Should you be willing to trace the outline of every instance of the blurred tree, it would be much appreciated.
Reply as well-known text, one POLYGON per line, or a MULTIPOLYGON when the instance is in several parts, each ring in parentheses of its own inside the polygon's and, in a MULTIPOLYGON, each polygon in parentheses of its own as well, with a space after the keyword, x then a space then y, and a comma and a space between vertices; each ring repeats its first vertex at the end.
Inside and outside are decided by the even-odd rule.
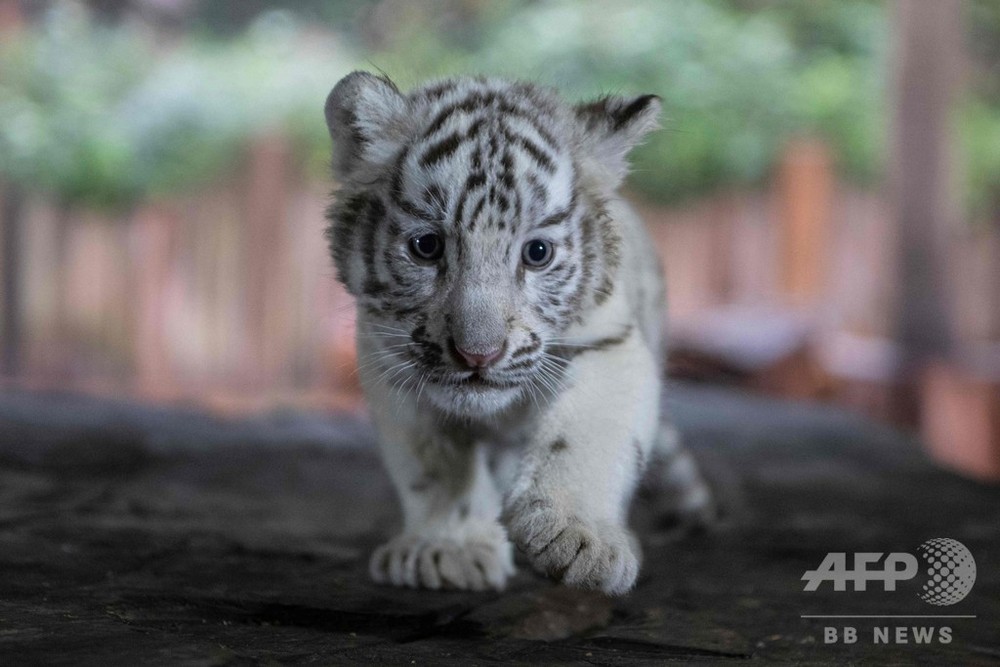
MULTIPOLYGON (((26 187, 95 206, 116 206, 152 192, 173 192, 209 181, 238 155, 250 136, 267 128, 282 128, 293 134, 296 151, 318 166, 325 159, 327 138, 318 109, 328 88, 350 65, 384 70, 406 87, 430 77, 465 72, 483 72, 537 79, 582 99, 610 91, 648 90, 664 96, 664 129, 637 151, 631 185, 649 198, 669 202, 732 186, 754 186, 770 176, 789 136, 814 134, 828 141, 841 174, 865 183, 882 174, 885 139, 886 6, 875 0, 792 2, 773 0, 572 0, 530 1, 441 0, 432 4, 397 0, 246 0, 239 2, 183 0, 92 0, 108 21, 99 25, 80 17, 79 2, 28 2, 38 26, 0 46, 0 171, 26 187), (146 21, 173 34, 172 21, 188 27, 190 34, 168 46, 151 42, 146 21)), ((969 0, 968 20, 976 61, 974 95, 956 121, 967 152, 967 200, 979 216, 996 206, 1000 170, 993 143, 1000 134, 1000 97, 996 74, 1000 11, 992 0, 969 0)))
POLYGON ((918 402, 917 375, 933 359, 946 357, 953 349, 947 263, 948 233, 957 219, 950 166, 952 156, 951 114, 960 89, 962 58, 961 6, 958 0, 939 0, 928 5, 917 0, 895 0, 893 20, 898 35, 893 85, 894 105, 890 199, 895 220, 898 266, 895 338, 902 353, 897 412, 905 423, 912 423, 918 402))
POLYGON ((196 30, 202 30, 216 37, 234 37, 241 34, 263 13, 281 11, 293 14, 303 22, 321 24, 342 34, 349 35, 362 19, 377 7, 379 0, 242 0, 238 2, 200 2, 195 5, 189 19, 189 25, 196 30))
POLYGON ((961 114, 957 118, 963 153, 965 157, 966 200, 974 217, 995 226, 1000 226, 1000 3, 993 0, 970 0, 964 5, 969 59, 969 94, 961 114))
POLYGON ((279 130, 289 135, 302 155, 327 154, 326 133, 319 110, 331 83, 347 72, 349 55, 337 43, 302 41, 300 24, 286 15, 265 14, 237 41, 199 43, 186 41, 159 55, 135 26, 113 27, 95 24, 77 5, 61 4, 52 9, 35 29, 0 44, 0 173, 27 190, 48 193, 61 202, 100 208, 125 208, 141 197, 161 195, 204 186, 221 177, 255 135, 279 130))
POLYGON ((831 139, 844 172, 866 179, 877 174, 881 142, 880 91, 882 7, 867 0, 848 0, 841 11, 796 10, 802 3, 761 3, 763 8, 751 13, 745 3, 716 1, 556 1, 540 3, 489 3, 489 9, 474 13, 460 40, 439 28, 440 16, 401 10, 396 16, 395 46, 373 57, 372 61, 407 84, 431 77, 473 70, 541 80, 580 98, 608 91, 648 90, 664 97, 665 132, 655 135, 636 154, 632 185, 654 200, 673 201, 733 184, 755 184, 767 177, 789 134, 809 131, 831 139), (828 34, 818 26, 836 24, 838 29, 828 34))
POLYGON ((0 373, 9 377, 15 376, 19 370, 19 363, 22 356, 22 307, 21 303, 22 275, 21 257, 23 196, 19 188, 9 185, 0 194, 0 290, 0 303, 3 307, 0 316, 0 373))

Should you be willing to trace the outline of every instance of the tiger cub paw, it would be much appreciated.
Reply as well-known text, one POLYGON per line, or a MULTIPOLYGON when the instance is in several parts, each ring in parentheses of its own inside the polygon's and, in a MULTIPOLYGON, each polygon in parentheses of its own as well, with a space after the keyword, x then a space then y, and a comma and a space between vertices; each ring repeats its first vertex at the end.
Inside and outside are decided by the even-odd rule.
POLYGON ((369 568, 372 578, 378 583, 402 587, 481 591, 489 589, 503 590, 508 578, 514 571, 511 545, 500 525, 491 530, 479 531, 475 534, 453 536, 402 534, 376 549, 371 558, 369 568))
POLYGON ((634 586, 639 571, 640 555, 638 542, 626 527, 606 521, 592 521, 559 511, 544 501, 536 500, 517 504, 505 514, 511 539, 528 557, 535 569, 564 584, 582 588, 600 590, 609 595, 623 595, 634 586))

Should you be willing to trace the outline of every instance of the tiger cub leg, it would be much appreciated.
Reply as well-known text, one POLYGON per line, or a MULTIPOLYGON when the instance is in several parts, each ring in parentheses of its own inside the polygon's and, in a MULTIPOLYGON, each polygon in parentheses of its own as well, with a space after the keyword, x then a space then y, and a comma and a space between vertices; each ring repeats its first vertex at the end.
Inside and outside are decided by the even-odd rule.
POLYGON ((650 465, 643 481, 643 489, 665 498, 665 503, 670 513, 681 526, 707 526, 717 518, 717 510, 710 488, 704 479, 692 454, 683 445, 681 437, 675 426, 664 422, 659 428, 651 456, 650 465))
POLYGON ((498 519, 501 501, 489 472, 484 447, 472 442, 455 443, 443 434, 408 428, 383 413, 374 417, 379 432, 382 457, 400 498, 404 517, 404 528, 400 534, 375 550, 370 561, 370 574, 376 582, 409 587, 465 589, 469 590, 502 589, 514 571, 511 545, 498 519))
POLYGON ((609 348, 584 352, 572 361, 570 384, 542 417, 505 502, 504 518, 513 542, 524 552, 536 569, 568 585, 598 589, 613 595, 626 593, 635 583, 640 563, 639 544, 626 525, 628 504, 652 446, 656 432, 660 387, 652 354, 634 330, 621 343, 609 348))

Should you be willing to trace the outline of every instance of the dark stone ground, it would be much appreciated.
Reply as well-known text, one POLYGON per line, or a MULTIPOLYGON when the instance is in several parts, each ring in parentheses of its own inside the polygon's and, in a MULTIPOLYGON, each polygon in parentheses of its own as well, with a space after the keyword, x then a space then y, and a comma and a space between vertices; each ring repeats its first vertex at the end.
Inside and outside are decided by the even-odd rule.
POLYGON ((368 552, 392 531, 399 518, 387 480, 375 461, 368 427, 351 419, 287 413, 236 422, 217 420, 193 411, 146 408, 80 397, 10 393, 0 395, 0 664, 136 664, 151 665, 495 663, 655 664, 663 662, 773 660, 818 663, 994 664, 1000 661, 1000 490, 961 479, 927 464, 914 442, 892 431, 831 410, 746 397, 717 389, 681 387, 674 394, 679 422, 722 497, 726 520, 711 532, 683 536, 666 524, 655 497, 637 500, 634 517, 643 537, 645 562, 638 588, 619 600, 554 586, 522 568, 507 593, 472 594, 401 591, 372 585, 365 574, 368 552), (917 598, 918 581, 901 583, 897 592, 861 592, 802 592, 801 574, 817 567, 827 551, 909 551, 928 538, 944 536, 963 541, 978 560, 978 581, 967 599, 951 607, 933 607, 917 598), (872 645, 874 625, 952 627, 952 643, 872 645), (976 619, 814 620, 801 614, 967 614, 976 619), (834 623, 858 628, 858 644, 824 645, 823 627, 834 623))

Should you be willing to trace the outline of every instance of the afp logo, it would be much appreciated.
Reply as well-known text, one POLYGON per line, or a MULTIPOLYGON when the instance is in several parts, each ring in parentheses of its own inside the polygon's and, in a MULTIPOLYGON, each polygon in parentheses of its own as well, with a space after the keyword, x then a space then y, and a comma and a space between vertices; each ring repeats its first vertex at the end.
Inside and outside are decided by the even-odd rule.
MULTIPOLYGON (((921 571, 920 561, 913 554, 902 552, 892 552, 886 555, 881 552, 860 552, 854 554, 853 567, 848 569, 847 553, 829 553, 816 570, 806 571, 801 578, 806 584, 803 591, 816 591, 823 582, 831 582, 834 591, 846 591, 848 582, 852 582, 854 591, 866 591, 868 582, 881 582, 884 591, 895 591, 897 582, 915 579, 921 571)), ((933 538, 921 544, 917 550, 924 562, 924 580, 918 597, 933 605, 944 606, 956 604, 966 597, 973 587, 976 577, 976 563, 971 553, 965 545, 951 538, 933 538)))

